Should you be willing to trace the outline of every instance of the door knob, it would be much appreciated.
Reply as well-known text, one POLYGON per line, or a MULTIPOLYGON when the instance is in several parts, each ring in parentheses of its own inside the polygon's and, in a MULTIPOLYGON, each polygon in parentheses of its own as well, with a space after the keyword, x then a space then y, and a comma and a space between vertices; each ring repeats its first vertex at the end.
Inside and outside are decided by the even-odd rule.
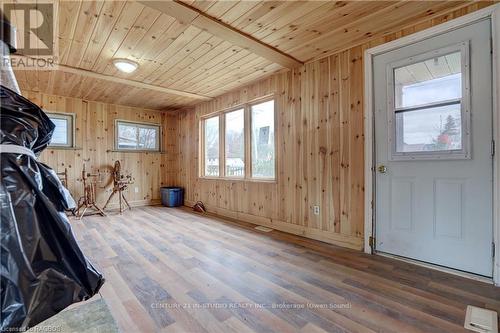
POLYGON ((381 165, 378 167, 378 171, 381 173, 385 174, 387 171, 387 167, 385 165, 381 165))

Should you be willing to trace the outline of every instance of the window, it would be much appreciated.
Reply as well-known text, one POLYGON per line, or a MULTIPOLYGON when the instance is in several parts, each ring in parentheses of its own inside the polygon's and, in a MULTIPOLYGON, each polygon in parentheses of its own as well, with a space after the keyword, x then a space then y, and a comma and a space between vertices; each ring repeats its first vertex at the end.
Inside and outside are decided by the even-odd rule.
POLYGON ((116 150, 160 151, 160 126, 155 124, 136 123, 132 122, 117 120, 116 123, 116 141, 115 139, 116 150))
POLYGON ((274 100, 273 100, 251 105, 251 139, 252 173, 253 177, 264 178, 275 178, 275 155, 274 122, 274 100))
POLYGON ((54 123, 55 127, 50 144, 50 146, 55 147, 74 147, 74 114, 58 113, 47 113, 51 121, 54 123))
POLYGON ((393 88, 390 91, 389 110, 392 114, 393 124, 390 130, 389 137, 391 160, 447 158, 469 158, 468 146, 469 136, 468 129, 470 113, 468 107, 468 43, 464 42, 459 44, 410 58, 390 65, 388 69, 389 81, 393 88))
POLYGON ((225 175, 229 177, 243 177, 245 169, 245 158, 244 135, 244 109, 240 109, 235 111, 226 113, 225 118, 225 175))
POLYGON ((205 176, 219 176, 219 160, 220 162, 219 153, 219 116, 205 119, 204 136, 204 162, 205 168, 204 172, 205 176))
POLYGON ((201 135, 200 172, 202 177, 213 177, 270 180, 274 180, 276 175, 275 168, 276 159, 275 154, 275 101, 268 100, 251 103, 201 119, 201 135))

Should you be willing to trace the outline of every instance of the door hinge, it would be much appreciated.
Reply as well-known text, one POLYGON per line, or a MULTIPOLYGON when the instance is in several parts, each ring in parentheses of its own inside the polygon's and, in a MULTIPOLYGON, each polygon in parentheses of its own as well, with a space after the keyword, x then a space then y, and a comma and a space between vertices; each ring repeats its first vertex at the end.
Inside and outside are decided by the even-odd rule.
POLYGON ((496 247, 494 242, 492 242, 492 257, 495 258, 496 251, 496 247))
POLYGON ((491 143, 491 156, 495 156, 495 152, 496 148, 495 140, 492 140, 491 143))
POLYGON ((373 251, 375 248, 375 237, 371 236, 369 238, 369 245, 373 251))

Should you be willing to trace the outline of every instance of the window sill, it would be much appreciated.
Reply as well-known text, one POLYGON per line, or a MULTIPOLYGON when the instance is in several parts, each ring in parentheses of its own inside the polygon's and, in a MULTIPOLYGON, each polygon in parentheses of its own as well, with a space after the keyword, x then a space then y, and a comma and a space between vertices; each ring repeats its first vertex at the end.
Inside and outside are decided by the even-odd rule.
POLYGON ((227 177, 209 177, 203 176, 198 178, 201 180, 211 180, 222 181, 239 182, 260 183, 278 184, 276 179, 268 179, 262 178, 264 179, 254 178, 247 178, 227 177))
POLYGON ((47 146, 47 148, 45 149, 52 150, 81 150, 84 148, 80 147, 73 147, 57 146, 47 146))
POLYGON ((112 150, 108 150, 105 152, 126 153, 143 153, 160 154, 166 154, 166 152, 162 151, 144 150, 118 150, 114 149, 112 150))

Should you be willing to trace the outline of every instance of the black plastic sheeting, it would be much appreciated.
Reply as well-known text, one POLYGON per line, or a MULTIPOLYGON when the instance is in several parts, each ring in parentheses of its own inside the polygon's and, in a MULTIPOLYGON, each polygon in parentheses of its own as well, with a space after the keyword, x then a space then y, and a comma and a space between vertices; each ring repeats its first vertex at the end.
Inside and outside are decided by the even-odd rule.
MULTIPOLYGON (((1 210, 1 246, 0 250, 1 268, 1 331, 24 330, 35 325, 59 312, 69 305, 89 298, 96 294, 104 282, 104 278, 83 255, 72 232, 65 210, 74 208, 75 202, 54 171, 44 164, 27 155, 11 153, 1 153, 1 167, 0 200, 1 210)), ((49 143, 55 126, 44 112, 37 106, 8 88, 1 86, 0 143, 19 145, 29 148, 38 156, 49 143)))

